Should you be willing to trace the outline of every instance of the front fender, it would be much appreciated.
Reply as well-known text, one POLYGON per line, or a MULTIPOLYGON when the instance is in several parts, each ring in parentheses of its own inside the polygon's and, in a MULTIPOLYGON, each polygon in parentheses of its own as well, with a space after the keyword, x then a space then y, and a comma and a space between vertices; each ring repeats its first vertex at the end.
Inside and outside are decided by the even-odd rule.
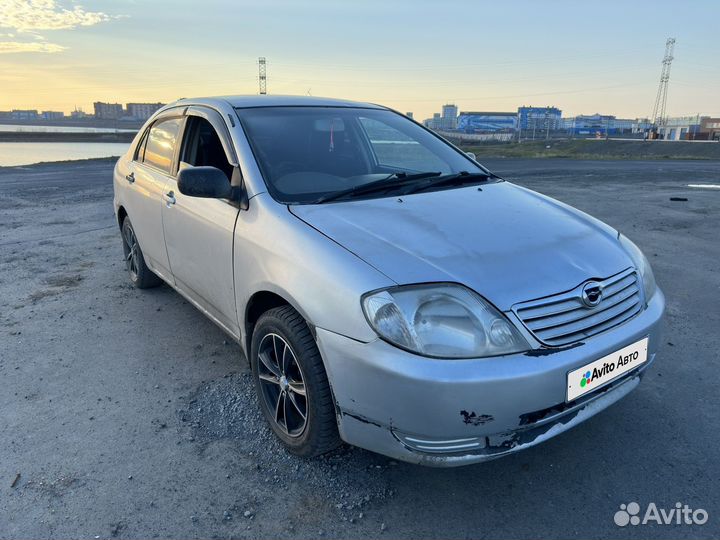
POLYGON ((368 324, 362 311, 360 297, 367 291, 395 285, 392 280, 334 241, 294 216, 287 207, 274 201, 269 194, 263 193, 252 198, 248 210, 239 214, 234 237, 234 267, 236 302, 240 329, 245 329, 245 313, 250 298, 258 292, 267 291, 282 297, 298 311, 312 325, 365 343, 376 339, 377 335, 368 324))

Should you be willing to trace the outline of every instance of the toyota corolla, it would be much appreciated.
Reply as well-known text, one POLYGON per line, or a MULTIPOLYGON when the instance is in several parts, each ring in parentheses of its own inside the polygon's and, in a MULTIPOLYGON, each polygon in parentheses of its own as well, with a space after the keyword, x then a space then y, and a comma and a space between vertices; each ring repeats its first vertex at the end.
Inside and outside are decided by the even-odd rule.
POLYGON ((613 228, 565 204, 501 179, 444 139, 396 111, 372 104, 307 97, 242 96, 180 100, 159 110, 141 130, 114 170, 114 203, 130 280, 140 289, 166 282, 238 342, 251 366, 260 409, 274 433, 292 454, 317 456, 345 442, 406 461, 439 466, 468 464, 496 458, 537 444, 567 430, 624 397, 635 388, 656 354, 665 301, 646 258, 634 243, 613 228))

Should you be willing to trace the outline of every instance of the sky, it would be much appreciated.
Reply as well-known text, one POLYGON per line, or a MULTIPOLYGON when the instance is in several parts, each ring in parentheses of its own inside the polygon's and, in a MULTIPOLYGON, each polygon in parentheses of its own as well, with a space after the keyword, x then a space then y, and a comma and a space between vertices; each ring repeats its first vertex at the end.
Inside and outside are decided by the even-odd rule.
POLYGON ((76 107, 92 112, 92 102, 168 102, 181 97, 258 93, 258 56, 267 57, 268 93, 324 96, 380 103, 423 119, 440 110, 443 103, 455 103, 460 110, 513 111, 522 105, 559 107, 565 116, 599 113, 631 118, 650 116, 655 100, 666 38, 677 38, 666 109, 670 116, 702 114, 720 116, 720 41, 716 30, 720 17, 720 0, 607 0, 399 1, 389 0, 336 1, 325 0, 198 1, 171 0, 0 0, 0 110, 28 108, 69 112, 76 107))

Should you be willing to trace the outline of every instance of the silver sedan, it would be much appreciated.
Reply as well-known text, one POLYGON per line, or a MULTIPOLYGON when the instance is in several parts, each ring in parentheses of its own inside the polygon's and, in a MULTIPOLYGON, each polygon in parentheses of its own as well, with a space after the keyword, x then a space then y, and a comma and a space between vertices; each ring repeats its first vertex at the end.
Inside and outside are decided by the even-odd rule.
POLYGON ((631 392, 655 358, 665 301, 643 252, 618 231, 560 202, 502 180, 448 142, 403 115, 378 105, 307 97, 239 96, 180 100, 158 111, 144 126, 114 170, 114 203, 130 279, 139 289, 168 283, 239 343, 251 365, 260 407, 272 430, 291 453, 310 457, 330 451, 343 441, 402 460, 434 466, 460 465, 493 459, 537 444, 574 426, 631 392))

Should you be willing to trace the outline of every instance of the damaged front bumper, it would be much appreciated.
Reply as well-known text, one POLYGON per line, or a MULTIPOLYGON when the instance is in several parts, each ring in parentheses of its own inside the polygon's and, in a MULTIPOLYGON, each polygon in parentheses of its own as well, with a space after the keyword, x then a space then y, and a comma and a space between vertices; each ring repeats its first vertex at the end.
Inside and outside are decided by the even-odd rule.
POLYGON ((658 290, 645 310, 625 324, 570 347, 550 349, 500 357, 463 360, 442 360, 426 358, 403 351, 381 340, 364 343, 318 328, 317 341, 324 360, 336 402, 341 437, 348 443, 404 461, 434 466, 457 466, 490 460, 536 445, 575 426, 625 396, 637 386, 643 373, 654 360, 659 343, 660 325, 665 303, 662 293, 658 290), (644 338, 649 337, 648 360, 638 368, 571 402, 565 401, 568 372, 644 338))

